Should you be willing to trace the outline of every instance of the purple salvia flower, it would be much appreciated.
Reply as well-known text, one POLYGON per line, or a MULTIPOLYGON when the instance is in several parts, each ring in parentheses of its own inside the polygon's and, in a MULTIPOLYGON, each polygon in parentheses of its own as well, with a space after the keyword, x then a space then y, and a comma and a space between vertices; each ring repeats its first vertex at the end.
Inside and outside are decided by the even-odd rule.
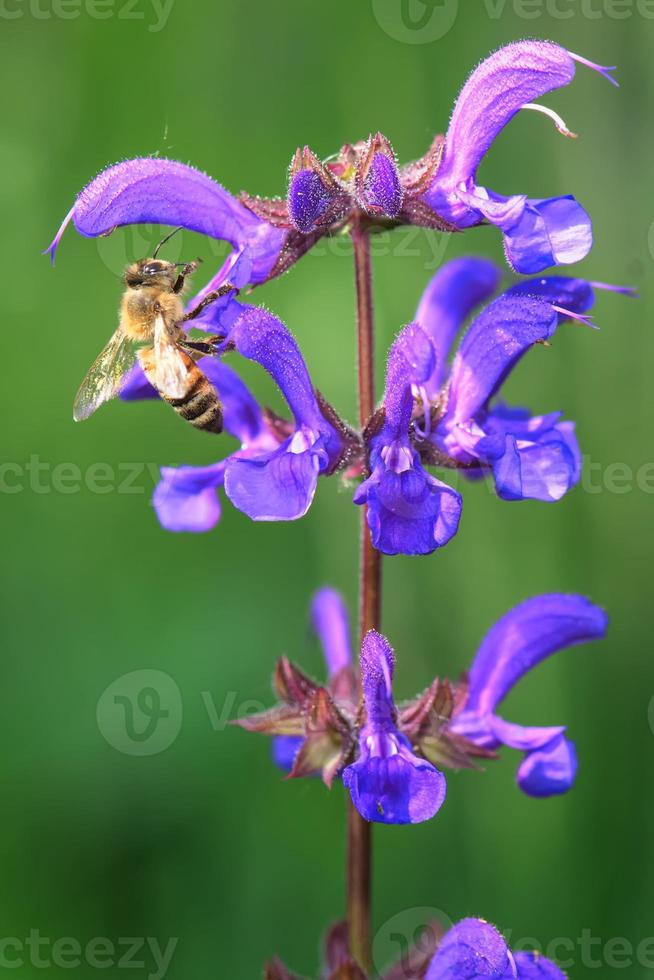
POLYGON ((234 250, 220 272, 209 285, 212 290, 228 280, 238 287, 263 282, 270 276, 286 244, 287 236, 284 230, 276 227, 257 216, 207 175, 185 164, 161 158, 137 158, 111 166, 100 174, 81 192, 48 249, 52 260, 67 225, 72 221, 77 231, 88 238, 105 235, 122 225, 150 223, 178 226, 230 243, 234 250))
MULTIPOLYGON (((470 76, 456 103, 445 140, 445 148, 439 168, 423 200, 444 219, 461 229, 487 221, 503 231, 507 260, 517 271, 527 274, 538 272, 552 265, 573 263, 585 257, 592 245, 592 228, 590 218, 571 195, 544 200, 530 199, 523 195, 504 197, 476 184, 477 169, 493 141, 510 120, 523 108, 531 108, 534 99, 570 83, 575 75, 575 59, 604 73, 608 71, 571 54, 556 44, 540 41, 521 41, 503 47, 484 61, 470 76)), ((569 135, 569 130, 555 117, 558 128, 569 135)))
POLYGON ((515 295, 498 298, 475 320, 463 339, 452 366, 447 407, 431 440, 463 464, 476 461, 492 469, 498 496, 510 500, 531 498, 551 502, 558 500, 579 481, 581 461, 572 423, 561 422, 559 414, 532 417, 524 410, 509 410, 501 406, 489 409, 489 402, 525 352, 535 344, 549 340, 559 324, 559 317, 551 304, 538 298, 515 295))
MULTIPOLYGON (((304 515, 311 504, 319 474, 332 472, 338 465, 345 446, 342 437, 322 413, 304 361, 295 341, 283 323, 264 309, 235 303, 240 310, 227 332, 223 346, 235 348, 241 355, 262 365, 278 384, 295 417, 296 424, 285 438, 268 426, 264 414, 246 387, 232 371, 209 359, 199 362, 224 402, 225 428, 241 441, 241 449, 213 466, 162 468, 162 481, 155 490, 154 505, 161 522, 168 530, 203 531, 215 526, 221 514, 215 491, 222 486, 231 502, 254 520, 294 520, 304 515)), ((140 381, 136 377, 129 390, 131 397, 139 390, 140 381)))
POLYGON ((366 721, 359 734, 359 755, 356 761, 343 771, 343 782, 349 790, 355 807, 366 820, 392 824, 418 823, 433 817, 444 801, 446 790, 445 776, 431 764, 415 755, 408 740, 396 727, 396 711, 392 693, 392 681, 394 662, 393 652, 385 637, 371 630, 364 639, 361 654, 361 674, 366 713, 366 721))
MULTIPOLYGON (((314 631, 319 640, 327 668, 328 679, 337 687, 339 675, 353 666, 348 612, 342 597, 335 589, 323 587, 314 595, 311 605, 311 623, 314 631)), ((278 767, 287 772, 292 769, 293 763, 304 740, 301 736, 282 735, 274 737, 272 746, 273 760, 278 767)))
POLYGON ((437 420, 433 427, 427 417, 424 428, 425 442, 464 468, 467 475, 478 476, 486 469, 492 471, 498 495, 506 500, 535 499, 551 502, 558 500, 580 480, 581 458, 572 423, 562 421, 559 413, 533 417, 527 410, 489 404, 514 367, 534 344, 547 343, 559 325, 571 316, 582 317, 595 300, 593 285, 580 279, 553 276, 519 283, 486 307, 466 331, 449 372, 440 365, 446 363, 454 335, 477 298, 489 294, 493 284, 492 266, 472 260, 458 260, 443 267, 428 286, 418 308, 418 321, 433 339, 438 355, 435 371, 420 393, 424 403, 437 405, 437 420), (466 289, 471 302, 462 298, 466 289))
POLYGON ((387 554, 428 554, 447 543, 457 531, 461 510, 461 499, 458 493, 426 472, 410 439, 410 428, 413 406, 412 386, 421 386, 432 376, 435 365, 434 348, 429 338, 417 323, 404 328, 393 345, 388 357, 383 422, 381 430, 370 439, 370 475, 357 490, 353 499, 356 504, 368 504, 367 516, 374 547, 387 554))
POLYGON ((454 925, 442 939, 425 975, 425 980, 502 980, 532 980, 537 977, 553 980, 565 980, 565 976, 552 961, 536 953, 512 953, 502 936, 494 926, 479 918, 467 918, 454 925))
POLYGON ((319 475, 332 473, 338 466, 345 448, 342 436, 323 415, 303 358, 296 342, 284 324, 270 313, 257 307, 244 307, 243 312, 235 321, 228 333, 225 344, 234 347, 243 356, 260 364, 278 384, 295 418, 295 429, 275 450, 246 456, 231 456, 225 468, 225 492, 234 505, 254 520, 295 520, 306 513, 312 501, 319 475))
POLYGON ((580 595, 551 594, 534 597, 517 606, 496 623, 484 639, 475 657, 469 675, 467 695, 451 722, 450 730, 487 749, 494 749, 503 744, 526 753, 517 773, 517 783, 523 791, 534 796, 547 796, 567 791, 574 781, 577 765, 574 747, 564 736, 565 727, 535 728, 507 723, 496 714, 497 707, 522 676, 551 654, 566 647, 604 637, 607 626, 607 613, 580 595))

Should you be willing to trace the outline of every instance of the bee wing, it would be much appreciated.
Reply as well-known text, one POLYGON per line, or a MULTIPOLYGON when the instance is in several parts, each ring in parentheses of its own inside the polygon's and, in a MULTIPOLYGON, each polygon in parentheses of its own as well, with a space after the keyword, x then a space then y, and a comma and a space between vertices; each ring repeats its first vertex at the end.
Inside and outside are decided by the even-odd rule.
POLYGON ((189 369, 187 361, 175 341, 171 338, 170 333, 163 315, 159 314, 155 317, 154 334, 154 350, 155 358, 154 385, 161 394, 169 398, 176 399, 183 398, 189 387, 188 377, 189 369))
POLYGON ((136 356, 132 343, 120 326, 93 363, 81 385, 75 399, 72 418, 76 421, 84 420, 94 413, 101 404, 115 397, 120 391, 126 374, 135 362, 136 356))

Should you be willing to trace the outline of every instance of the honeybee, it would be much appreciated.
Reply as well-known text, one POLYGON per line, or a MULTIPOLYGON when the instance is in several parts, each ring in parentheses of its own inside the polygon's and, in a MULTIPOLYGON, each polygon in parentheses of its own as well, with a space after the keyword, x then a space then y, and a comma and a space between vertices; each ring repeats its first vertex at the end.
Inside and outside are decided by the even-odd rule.
POLYGON ((128 373, 138 359, 147 378, 159 394, 183 418, 199 429, 215 433, 222 432, 223 415, 221 404, 214 388, 195 362, 202 356, 216 353, 214 337, 205 342, 189 341, 182 324, 195 318, 212 302, 234 288, 228 284, 209 293, 190 311, 185 314, 181 296, 186 280, 197 268, 201 260, 185 263, 172 263, 157 258, 160 249, 179 229, 175 229, 157 245, 151 258, 142 259, 126 267, 124 277, 126 288, 121 301, 119 326, 86 375, 75 398, 73 414, 75 421, 86 419, 102 404, 119 394, 128 373))

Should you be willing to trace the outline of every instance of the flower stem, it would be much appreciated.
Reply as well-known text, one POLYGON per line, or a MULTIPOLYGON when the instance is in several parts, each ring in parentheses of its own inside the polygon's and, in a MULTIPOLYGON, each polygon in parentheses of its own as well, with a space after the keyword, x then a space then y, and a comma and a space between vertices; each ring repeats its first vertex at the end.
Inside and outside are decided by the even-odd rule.
MULTIPOLYGON (((364 971, 371 970, 371 824, 364 820, 349 800, 348 804, 347 905, 350 952, 364 971)), ((355 270, 357 313, 359 419, 362 430, 373 414, 375 407, 374 382, 374 334, 371 267, 368 233, 356 223, 352 230, 355 270)), ((362 511, 360 574, 360 635, 362 640, 369 629, 380 629, 381 567, 381 554, 373 547, 367 522, 366 506, 362 511)))

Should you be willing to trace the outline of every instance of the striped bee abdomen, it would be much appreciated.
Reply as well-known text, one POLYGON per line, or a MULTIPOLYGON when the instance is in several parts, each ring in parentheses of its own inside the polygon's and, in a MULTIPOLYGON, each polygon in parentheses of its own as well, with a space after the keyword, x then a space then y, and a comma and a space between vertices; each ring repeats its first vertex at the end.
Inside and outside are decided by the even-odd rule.
POLYGON ((194 363, 189 372, 189 386, 185 395, 180 398, 164 397, 177 413, 196 428, 213 433, 221 433, 223 428, 223 416, 222 407, 214 388, 199 368, 194 363))

